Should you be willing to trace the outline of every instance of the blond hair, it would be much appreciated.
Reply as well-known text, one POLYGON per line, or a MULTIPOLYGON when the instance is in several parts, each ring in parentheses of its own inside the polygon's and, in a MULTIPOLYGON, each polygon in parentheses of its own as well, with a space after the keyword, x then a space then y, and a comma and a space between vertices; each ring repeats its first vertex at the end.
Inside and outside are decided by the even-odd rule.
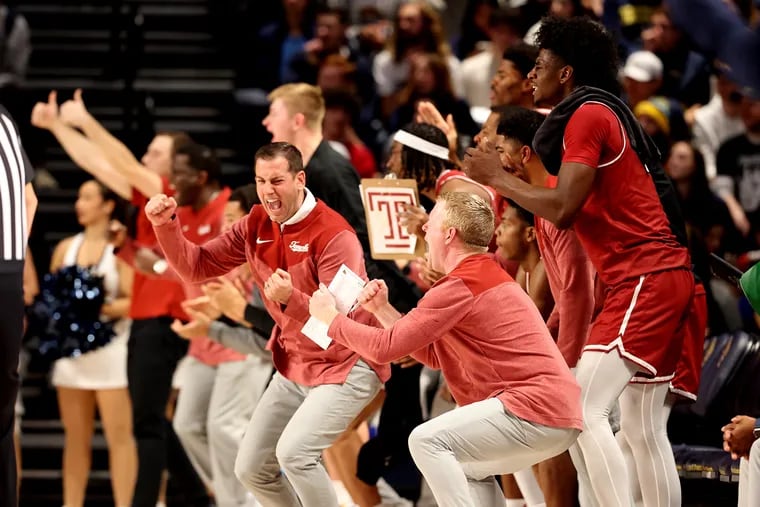
POLYGON ((438 202, 445 203, 443 226, 456 228, 458 234, 465 245, 477 250, 486 251, 494 234, 494 214, 490 205, 481 197, 475 194, 464 192, 445 192, 438 197, 438 202))
POLYGON ((271 103, 280 98, 290 114, 294 115, 299 113, 303 115, 305 119, 307 127, 312 130, 321 131, 321 127, 325 112, 325 106, 322 94, 321 89, 315 86, 304 83, 292 83, 283 85, 275 89, 268 95, 268 99, 271 103))

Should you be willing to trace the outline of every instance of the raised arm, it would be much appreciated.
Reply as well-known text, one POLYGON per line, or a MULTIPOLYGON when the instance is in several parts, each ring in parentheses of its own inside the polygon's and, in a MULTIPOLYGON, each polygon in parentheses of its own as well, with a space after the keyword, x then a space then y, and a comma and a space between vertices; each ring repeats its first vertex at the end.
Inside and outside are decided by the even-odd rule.
POLYGON ((50 131, 74 163, 97 179, 124 199, 130 200, 132 195, 131 185, 124 176, 115 169, 106 157, 100 147, 77 130, 67 125, 59 118, 56 91, 50 91, 47 102, 39 102, 33 107, 31 122, 34 126, 50 131))
POLYGON ((159 244, 169 265, 185 282, 192 283, 202 282, 222 275, 247 262, 245 252, 248 222, 245 218, 240 220, 227 232, 201 245, 196 245, 184 237, 179 219, 175 214, 178 205, 174 199, 163 194, 157 194, 146 205, 145 212, 152 224, 159 244))
POLYGON ((591 192, 604 150, 619 141, 621 153, 625 148, 625 140, 620 130, 620 123, 616 116, 604 106, 593 104, 580 106, 573 114, 564 130, 563 143, 564 149, 556 187, 534 186, 505 171, 498 153, 492 143, 488 142, 479 148, 469 149, 464 162, 465 171, 472 179, 495 188, 497 192, 513 200, 527 210, 552 222, 560 229, 569 228, 591 192))
POLYGON ((88 139, 97 145, 113 167, 117 171, 128 181, 131 186, 148 198, 162 192, 162 182, 159 175, 147 169, 132 153, 126 146, 109 132, 88 112, 82 99, 82 89, 76 89, 73 99, 66 102, 62 105, 60 115, 64 122, 82 129, 88 139))
POLYGON ((570 227, 576 215, 585 202, 591 190, 596 174, 596 168, 585 164, 570 162, 563 162, 559 170, 557 186, 553 188, 532 185, 504 171, 499 155, 489 142, 485 147, 468 149, 463 164, 464 169, 470 178, 493 188, 500 194, 515 201, 519 205, 529 211, 554 223, 557 227, 562 229, 570 227))

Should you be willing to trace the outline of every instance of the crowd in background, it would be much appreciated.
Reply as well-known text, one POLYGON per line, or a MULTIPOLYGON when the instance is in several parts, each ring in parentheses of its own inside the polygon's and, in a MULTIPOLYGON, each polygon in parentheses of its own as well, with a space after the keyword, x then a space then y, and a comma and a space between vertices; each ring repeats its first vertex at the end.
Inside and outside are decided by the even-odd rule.
MULTIPOLYGON (((289 100, 287 84, 304 83, 318 87, 324 100, 324 118, 305 100, 303 122, 321 121, 322 136, 362 178, 382 177, 394 171, 393 135, 413 124, 433 124, 450 150, 450 168, 457 169, 467 149, 475 144, 493 107, 509 105, 535 109, 529 75, 536 61, 535 37, 544 16, 567 18, 585 16, 603 23, 618 42, 620 95, 659 150, 663 166, 676 191, 686 223, 693 269, 706 287, 709 335, 738 330, 757 331, 760 321, 734 285, 711 275, 710 254, 720 256, 744 271, 760 258, 760 8, 752 0, 550 0, 397 1, 393 0, 283 0, 279 2, 211 2, 211 18, 221 45, 230 55, 245 47, 236 61, 236 101, 243 114, 235 118, 243 154, 251 155, 272 138, 297 137, 292 119, 276 110, 277 99, 289 100)), ((218 499, 232 498, 237 506, 253 501, 241 487, 219 481, 223 474, 236 481, 231 459, 255 404, 208 392, 207 398, 239 405, 222 424, 197 406, 181 405, 173 426, 164 427, 163 412, 174 408, 170 400, 172 371, 189 347, 184 339, 168 344, 165 363, 126 359, 128 354, 151 354, 148 347, 140 350, 124 328, 128 320, 163 319, 152 329, 137 325, 146 336, 168 327, 181 338, 210 337, 207 344, 192 340, 189 353, 196 380, 173 379, 187 393, 227 370, 226 382, 253 382, 259 395, 273 369, 267 357, 252 357, 221 337, 228 331, 188 328, 187 321, 196 322, 201 304, 185 301, 206 296, 227 316, 230 302, 263 311, 260 294, 252 293, 251 273, 235 273, 238 294, 222 282, 198 292, 183 289, 175 279, 160 278, 168 269, 158 250, 140 248, 150 230, 144 219, 122 211, 130 201, 139 216, 149 196, 177 190, 196 211, 193 225, 202 238, 207 213, 225 214, 226 229, 258 200, 251 188, 223 194, 236 209, 213 206, 226 189, 212 148, 201 147, 177 133, 159 133, 139 161, 89 115, 80 94, 60 106, 54 93, 31 112, 12 111, 16 119, 50 131, 74 161, 97 178, 82 185, 74 208, 84 232, 57 245, 49 271, 71 265, 96 266, 106 276, 107 302, 100 316, 120 323, 109 346, 86 355, 93 364, 106 365, 108 381, 89 383, 81 371, 67 371, 68 359, 59 360, 53 370, 66 437, 64 485, 67 507, 81 507, 86 485, 95 406, 100 414, 110 452, 115 505, 129 505, 135 480, 149 497, 158 491, 166 460, 144 443, 160 433, 170 454, 183 463, 170 473, 187 485, 186 501, 208 502, 205 487, 214 489, 218 499), (162 369, 165 393, 153 399, 153 383, 133 380, 152 368, 162 369), (218 460, 202 458, 214 438, 226 451, 227 469, 218 460), (160 309, 147 308, 142 296, 164 290, 160 309), (141 478, 137 463, 150 463, 152 478, 141 478), (139 287, 158 276, 163 286, 139 287), (204 171, 208 180, 198 181, 193 171, 204 171), (123 410, 132 401, 134 420, 123 410)), ((413 426, 453 401, 443 382, 417 367, 409 382, 416 384, 410 405, 420 413, 396 414, 407 437, 413 426), (426 383, 432 383, 434 394, 426 398, 426 383)), ((342 481, 356 502, 363 494, 338 464, 353 452, 331 447, 334 479, 342 481)), ((420 264, 398 266, 413 292, 428 290, 431 280, 419 280, 420 264)), ((418 175, 420 192, 435 199, 436 183, 418 175)), ((268 336, 272 323, 256 324, 245 315, 257 337, 268 336)), ((320 186, 342 188, 349 181, 327 175, 320 186)), ((13 93, 14 80, 0 80, 1 97, 13 93)), ((358 426, 356 440, 364 445, 366 428, 358 426)), ((327 203, 351 221, 340 204, 327 203)), ((4 59, 0 73, 14 63, 4 59)))

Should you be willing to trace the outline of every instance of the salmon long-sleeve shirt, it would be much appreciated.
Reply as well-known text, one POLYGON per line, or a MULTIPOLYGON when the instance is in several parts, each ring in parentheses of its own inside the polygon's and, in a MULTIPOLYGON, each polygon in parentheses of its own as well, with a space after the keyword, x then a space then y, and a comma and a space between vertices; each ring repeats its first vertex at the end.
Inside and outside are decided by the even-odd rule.
POLYGON ((362 356, 383 364, 410 355, 427 366, 441 370, 457 403, 462 406, 493 397, 498 398, 508 411, 525 420, 553 427, 583 429, 579 386, 562 357, 534 304, 515 281, 485 253, 467 257, 428 291, 417 307, 401 318, 389 330, 366 326, 339 314, 333 321, 327 333, 335 340, 359 352, 362 356))
MULTIPOLYGON (((575 367, 586 343, 594 309, 594 287, 595 271, 585 250, 576 236, 572 228, 560 230, 548 220, 535 216, 536 236, 555 305, 549 321, 558 320, 556 343, 569 367, 575 367)), ((549 176, 545 186, 552 188, 556 186, 557 176, 549 176)))
MULTIPOLYGON (((162 226, 154 227, 158 241, 170 265, 186 282, 197 283, 222 275, 247 262, 250 267, 254 281, 263 295, 264 283, 278 267, 289 272, 294 288, 286 306, 264 298, 265 306, 276 323, 268 344, 275 367, 287 379, 305 386, 343 383, 361 355, 334 341, 325 351, 300 332, 309 315, 309 298, 321 283, 328 285, 342 264, 366 279, 363 250, 353 229, 341 216, 322 202, 317 200, 307 191, 306 199, 295 215, 282 225, 272 221, 261 205, 256 205, 227 232, 201 245, 195 245, 183 236, 178 218, 162 226)), ((390 366, 367 362, 384 382, 390 375, 390 366)))

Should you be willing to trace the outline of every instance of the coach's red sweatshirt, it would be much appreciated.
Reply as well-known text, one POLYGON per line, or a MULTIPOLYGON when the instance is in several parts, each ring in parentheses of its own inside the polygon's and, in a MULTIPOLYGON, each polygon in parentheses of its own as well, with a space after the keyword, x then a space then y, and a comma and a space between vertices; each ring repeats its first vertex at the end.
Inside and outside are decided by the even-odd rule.
MULTIPOLYGON (((248 261, 255 284, 264 295, 263 284, 278 267, 290 273, 294 289, 286 306, 264 298, 265 305, 276 324, 268 345, 272 352, 274 365, 280 374, 292 381, 305 386, 343 383, 361 355, 334 341, 325 351, 300 332, 309 315, 309 298, 321 283, 329 285, 342 263, 366 280, 363 251, 354 231, 345 219, 322 202, 316 201, 308 190, 306 198, 296 215, 282 225, 272 221, 261 205, 254 206, 249 214, 241 219, 226 233, 201 245, 196 245, 184 238, 178 218, 155 228, 156 236, 169 264, 187 282, 201 282, 223 275, 248 261)), ((390 377, 390 367, 367 361, 383 382, 390 377)))
POLYGON ((410 355, 427 366, 441 370, 457 403, 465 405, 496 396, 508 411, 525 420, 553 427, 583 429, 579 386, 559 352, 534 304, 516 282, 486 254, 477 254, 466 258, 427 292, 416 308, 397 321, 392 328, 384 330, 362 325, 340 314, 329 327, 330 336, 372 360, 385 363, 410 355))

